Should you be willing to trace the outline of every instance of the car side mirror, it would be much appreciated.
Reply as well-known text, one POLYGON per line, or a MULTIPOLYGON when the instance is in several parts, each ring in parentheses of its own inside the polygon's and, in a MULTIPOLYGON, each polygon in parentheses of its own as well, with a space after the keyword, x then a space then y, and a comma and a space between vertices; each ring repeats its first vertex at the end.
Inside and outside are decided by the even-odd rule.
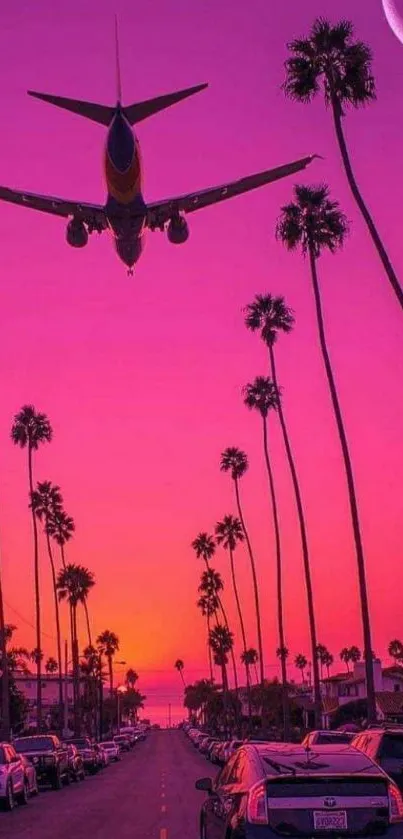
POLYGON ((211 778, 210 777, 207 777, 199 779, 195 782, 195 787, 197 790, 204 791, 210 794, 212 793, 213 789, 213 783, 211 778))

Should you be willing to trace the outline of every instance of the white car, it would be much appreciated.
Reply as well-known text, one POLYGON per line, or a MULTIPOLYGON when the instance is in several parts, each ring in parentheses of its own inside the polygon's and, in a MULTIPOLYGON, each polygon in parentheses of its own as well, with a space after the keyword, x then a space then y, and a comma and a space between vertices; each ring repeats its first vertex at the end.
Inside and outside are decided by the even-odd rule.
POLYGON ((26 774, 24 761, 21 755, 17 754, 13 746, 7 743, 0 743, 0 799, 4 804, 7 810, 12 810, 16 801, 22 804, 28 803, 29 795, 29 786, 26 774))
POLYGON ((119 746, 113 741, 102 742, 102 748, 107 754, 110 761, 118 761, 121 759, 119 746))

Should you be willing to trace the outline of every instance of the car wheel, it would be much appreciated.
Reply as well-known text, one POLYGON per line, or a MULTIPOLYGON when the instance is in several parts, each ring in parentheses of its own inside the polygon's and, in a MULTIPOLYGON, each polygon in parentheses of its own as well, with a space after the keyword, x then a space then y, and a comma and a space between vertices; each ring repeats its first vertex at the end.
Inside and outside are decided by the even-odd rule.
POLYGON ((6 795, 4 803, 5 808, 8 812, 13 810, 15 805, 12 784, 13 783, 9 782, 6 789, 6 795))
POLYGON ((22 791, 17 797, 18 803, 22 805, 24 805, 28 804, 29 798, 29 789, 28 782, 26 778, 24 778, 23 786, 23 790, 22 791))
POLYGON ((200 839, 206 839, 206 828, 205 821, 203 817, 201 817, 200 824, 200 839))
POLYGON ((60 771, 57 771, 53 778, 52 783, 52 787, 54 790, 58 790, 62 789, 62 780, 61 776, 60 771))

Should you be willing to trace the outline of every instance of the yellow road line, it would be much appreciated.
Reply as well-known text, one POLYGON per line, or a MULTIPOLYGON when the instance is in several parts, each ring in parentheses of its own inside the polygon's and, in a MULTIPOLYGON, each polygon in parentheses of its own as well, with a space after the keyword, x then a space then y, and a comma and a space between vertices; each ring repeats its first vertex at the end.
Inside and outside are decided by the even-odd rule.
POLYGON ((161 807, 161 813, 165 813, 167 808, 166 809, 166 805, 164 803, 161 807))

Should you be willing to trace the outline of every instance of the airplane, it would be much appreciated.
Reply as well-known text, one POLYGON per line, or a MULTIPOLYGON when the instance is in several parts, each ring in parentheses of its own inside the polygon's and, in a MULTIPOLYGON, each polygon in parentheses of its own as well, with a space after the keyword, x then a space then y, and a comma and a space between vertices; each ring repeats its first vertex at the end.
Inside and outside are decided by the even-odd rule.
POLYGON ((146 229, 166 231, 168 239, 172 244, 182 244, 189 238, 189 227, 184 215, 231 198, 275 181, 304 169, 317 155, 313 155, 221 185, 150 203, 145 202, 142 190, 142 168, 139 141, 132 127, 147 118, 205 89, 208 85, 202 84, 126 106, 122 104, 121 81, 117 24, 115 20, 117 101, 115 107, 28 90, 28 95, 84 117, 108 128, 104 157, 104 173, 108 195, 104 206, 22 191, 0 186, 0 200, 68 219, 66 234, 67 243, 74 248, 83 248, 93 232, 111 231, 118 256, 127 267, 129 276, 141 256, 146 229))

